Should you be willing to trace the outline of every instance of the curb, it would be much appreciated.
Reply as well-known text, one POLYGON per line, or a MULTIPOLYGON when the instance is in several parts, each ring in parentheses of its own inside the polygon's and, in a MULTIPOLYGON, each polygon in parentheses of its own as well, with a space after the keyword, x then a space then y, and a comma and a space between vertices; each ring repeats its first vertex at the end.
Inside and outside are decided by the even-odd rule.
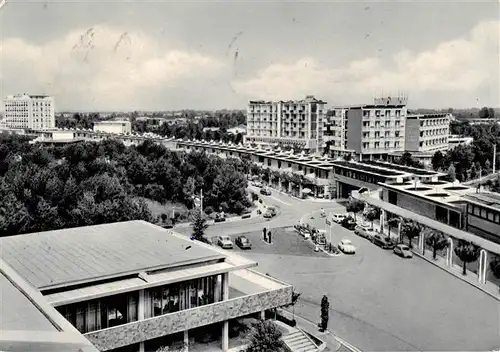
POLYGON ((480 290, 486 294, 492 297, 498 301, 500 301, 500 296, 494 294, 486 290, 478 284, 474 283, 469 280, 467 280, 453 271, 447 268, 440 265, 429 258, 426 257, 417 251, 413 250, 412 251, 413 253, 420 258, 423 259, 428 262, 454 276, 459 279, 480 290))

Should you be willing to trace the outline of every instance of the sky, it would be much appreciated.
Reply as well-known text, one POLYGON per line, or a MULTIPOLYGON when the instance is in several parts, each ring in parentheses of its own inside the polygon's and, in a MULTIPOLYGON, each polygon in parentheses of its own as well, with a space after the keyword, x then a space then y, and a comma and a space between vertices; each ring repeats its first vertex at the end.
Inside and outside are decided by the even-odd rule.
POLYGON ((7 0, 0 13, 0 96, 18 93, 54 95, 57 111, 110 111, 245 108, 250 99, 280 100, 301 99, 310 94, 327 101, 329 106, 352 104, 371 103, 374 96, 406 94, 412 108, 464 108, 488 106, 500 107, 499 1, 472 2, 450 1, 420 2, 372 1, 330 2, 238 1, 227 2, 207 1, 37 1, 7 0))

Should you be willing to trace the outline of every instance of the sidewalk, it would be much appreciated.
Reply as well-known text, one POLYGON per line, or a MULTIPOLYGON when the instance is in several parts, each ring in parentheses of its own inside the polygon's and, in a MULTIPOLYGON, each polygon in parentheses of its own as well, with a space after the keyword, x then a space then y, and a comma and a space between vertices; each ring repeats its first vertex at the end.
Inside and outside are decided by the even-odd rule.
MULTIPOLYGON (((422 249, 414 247, 412 251, 415 255, 424 260, 453 275, 459 279, 464 281, 500 301, 500 287, 492 282, 488 281, 484 284, 479 282, 478 274, 466 269, 467 275, 462 275, 462 267, 454 263, 449 268, 446 264, 445 258, 439 255, 434 260, 432 257, 432 250, 425 248, 425 254, 422 254, 422 249)), ((400 236, 398 236, 397 228, 391 228, 390 237, 396 239, 400 236)), ((378 220, 373 222, 374 229, 380 229, 380 223, 378 220)), ((387 234, 387 226, 384 230, 384 234, 387 234)))
MULTIPOLYGON (((320 332, 317 326, 317 324, 296 314, 295 313, 294 317, 297 322, 297 327, 318 338, 326 343, 326 348, 322 351, 329 352, 343 352, 347 351, 352 352, 361 352, 361 351, 347 342, 336 336, 329 330, 327 330, 324 332, 320 332)), ((283 311, 289 316, 292 317, 292 313, 286 309, 280 309, 283 311)))

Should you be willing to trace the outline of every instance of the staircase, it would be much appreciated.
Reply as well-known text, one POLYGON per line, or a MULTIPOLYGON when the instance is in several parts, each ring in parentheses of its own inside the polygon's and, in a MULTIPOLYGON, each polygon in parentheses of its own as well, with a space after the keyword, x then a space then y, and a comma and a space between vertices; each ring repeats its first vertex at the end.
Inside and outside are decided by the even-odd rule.
POLYGON ((288 347, 292 352, 318 352, 319 350, 317 346, 313 342, 302 330, 298 330, 288 335, 284 336, 282 339, 288 347))

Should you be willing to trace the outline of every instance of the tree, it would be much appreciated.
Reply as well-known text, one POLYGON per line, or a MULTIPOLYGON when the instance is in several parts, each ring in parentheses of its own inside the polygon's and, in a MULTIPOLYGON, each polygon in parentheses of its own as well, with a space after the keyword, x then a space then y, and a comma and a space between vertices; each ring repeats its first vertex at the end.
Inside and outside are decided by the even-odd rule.
POLYGON ((401 224, 401 219, 398 217, 393 217, 389 219, 388 219, 387 223, 388 229, 388 236, 386 237, 390 237, 391 228, 399 226, 400 222, 401 224))
POLYGON ((270 321, 260 321, 254 325, 250 334, 249 343, 246 352, 267 352, 271 351, 276 352, 283 352, 287 351, 286 345, 281 338, 282 334, 275 324, 270 321))
POLYGON ((363 212, 364 215, 367 220, 370 221, 372 230, 373 228, 373 221, 380 217, 379 211, 377 208, 370 206, 371 207, 366 207, 363 212))
POLYGON ((329 304, 328 299, 326 295, 325 294, 322 298, 321 303, 321 315, 320 328, 321 332, 327 331, 326 330, 328 326, 329 316, 329 304))
POLYGON ((441 151, 437 151, 433 156, 431 161, 433 169, 436 170, 438 170, 443 169, 444 165, 445 159, 441 151))
POLYGON ((470 263, 478 260, 480 253, 480 247, 476 246, 474 243, 463 240, 459 240, 458 245, 455 249, 455 253, 460 259, 463 263, 463 270, 462 274, 465 275, 467 274, 466 267, 467 263, 470 263))
POLYGON ((420 235, 421 231, 421 227, 420 224, 410 220, 404 220, 401 226, 401 236, 403 237, 407 237, 409 240, 409 249, 413 248, 412 241, 412 239, 420 235))
POLYGON ((490 268, 494 275, 497 279, 500 279, 500 257, 496 256, 495 259, 490 262, 490 268))
POLYGON ((404 152, 400 158, 399 161, 400 164, 408 166, 412 166, 414 165, 414 161, 412 157, 411 153, 407 152, 404 152))
POLYGON ((346 208, 347 212, 351 212, 354 213, 354 218, 356 222, 356 214, 357 214, 363 210, 365 206, 364 202, 354 198, 350 198, 346 206, 346 208))
POLYGON ((208 228, 208 224, 206 224, 206 220, 201 212, 202 211, 197 210, 194 215, 193 224, 192 222, 193 230, 192 234, 195 240, 203 241, 205 233, 205 230, 208 228))
POLYGON ((427 245, 431 247, 433 251, 433 259, 436 259, 437 255, 437 251, 442 250, 448 247, 448 239, 441 232, 433 231, 426 237, 425 241, 427 245))
POLYGON ((450 165, 447 172, 449 181, 452 182, 456 180, 456 174, 455 167, 452 165, 450 165))

